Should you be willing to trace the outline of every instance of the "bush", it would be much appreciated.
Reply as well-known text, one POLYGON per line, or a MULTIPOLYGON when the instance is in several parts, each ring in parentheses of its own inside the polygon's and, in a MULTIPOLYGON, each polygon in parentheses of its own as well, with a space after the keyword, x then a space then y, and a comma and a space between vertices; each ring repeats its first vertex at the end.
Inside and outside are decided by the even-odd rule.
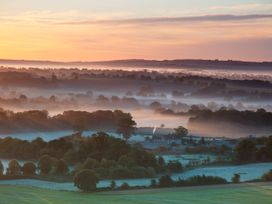
POLYGON ((265 181, 272 181, 272 170, 270 170, 270 171, 262 175, 262 180, 265 181))
POLYGON ((159 180, 159 186, 162 187, 170 187, 174 185, 174 181, 172 179, 169 175, 163 175, 165 176, 161 176, 159 180))
POLYGON ((124 182, 119 188, 122 190, 128 190, 129 188, 129 184, 126 182, 124 182))
POLYGON ((27 162, 23 165, 22 169, 23 173, 23 175, 35 175, 36 173, 36 165, 32 162, 27 162))
POLYGON ((195 176, 191 177, 188 179, 186 181, 188 185, 208 185, 221 184, 225 184, 227 183, 226 179, 220 177, 214 176, 207 176, 204 175, 200 176, 195 176))
POLYGON ((233 175, 232 180, 233 183, 239 183, 240 181, 240 174, 237 174, 237 173, 233 175))
POLYGON ((95 191, 96 190, 96 186, 99 181, 99 179, 95 173, 94 171, 90 170, 82 170, 76 174, 74 178, 74 185, 79 188, 79 189, 87 192, 91 191, 95 191))

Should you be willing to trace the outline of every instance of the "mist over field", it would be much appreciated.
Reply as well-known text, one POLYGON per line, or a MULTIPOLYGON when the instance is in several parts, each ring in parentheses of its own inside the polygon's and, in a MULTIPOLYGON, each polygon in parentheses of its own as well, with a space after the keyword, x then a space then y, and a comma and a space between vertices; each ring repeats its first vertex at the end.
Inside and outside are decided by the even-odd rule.
POLYGON ((2 94, 0 102, 2 108, 18 112, 32 110, 46 110, 52 116, 56 115, 68 110, 86 111, 91 112, 98 110, 114 110, 119 109, 130 113, 136 122, 138 127, 159 127, 174 128, 181 126, 187 128, 191 134, 202 136, 239 138, 251 135, 265 136, 271 132, 271 128, 252 126, 231 121, 202 121, 192 122, 189 118, 195 117, 195 113, 189 113, 190 109, 197 107, 201 110, 206 109, 213 111, 224 109, 244 111, 256 111, 261 108, 267 111, 272 111, 271 67, 269 63, 257 63, 228 61, 224 62, 210 61, 189 61, 167 62, 134 60, 103 62, 78 62, 71 63, 28 61, 7 61, 3 60, 0 62, 9 66, 2 66, 0 75, 2 94))
POLYGON ((44 1, 40 0, 0 0, 0 204, 50 204, 110 203, 144 204, 200 204, 243 204, 248 203, 271 204, 272 175, 272 0, 169 0, 75 0, 44 1))

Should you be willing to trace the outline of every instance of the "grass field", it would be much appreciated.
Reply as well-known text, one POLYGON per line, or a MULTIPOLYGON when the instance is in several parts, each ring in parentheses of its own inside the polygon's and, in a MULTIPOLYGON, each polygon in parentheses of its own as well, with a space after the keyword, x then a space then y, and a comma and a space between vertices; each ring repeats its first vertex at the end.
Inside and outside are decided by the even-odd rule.
POLYGON ((231 185, 202 187, 180 188, 159 189, 139 190, 97 193, 88 194, 77 192, 46 190, 37 188, 13 186, 1 185, 0 188, 0 203, 3 204, 90 204, 166 204, 241 204, 272 204, 272 183, 253 183, 251 184, 231 185))

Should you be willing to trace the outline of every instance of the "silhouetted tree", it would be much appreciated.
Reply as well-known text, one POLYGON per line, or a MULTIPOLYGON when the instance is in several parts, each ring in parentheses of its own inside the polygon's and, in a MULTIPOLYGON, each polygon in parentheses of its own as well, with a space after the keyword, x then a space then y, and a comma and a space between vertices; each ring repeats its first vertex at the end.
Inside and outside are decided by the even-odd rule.
POLYGON ((38 164, 38 169, 39 169, 41 174, 47 174, 51 171, 52 167, 52 161, 50 156, 48 155, 44 155, 39 159, 38 164))
POLYGON ((134 132, 136 128, 136 124, 134 120, 131 119, 133 118, 123 118, 125 119, 121 119, 119 122, 117 130, 118 133, 122 134, 123 138, 126 140, 128 140, 134 132))
POLYGON ((99 181, 98 177, 97 176, 94 171, 90 170, 82 170, 76 174, 74 178, 74 185, 80 189, 84 191, 94 191, 96 190, 96 186, 99 181))
POLYGON ((16 175, 20 175, 21 173, 21 169, 20 165, 17 160, 13 159, 14 160, 10 160, 8 166, 7 171, 7 175, 12 175, 12 176, 16 175))
POLYGON ((172 186, 174 182, 170 176, 168 175, 163 175, 165 176, 161 176, 159 179, 159 186, 162 187, 168 187, 172 186))
POLYGON ((237 144, 235 149, 236 157, 237 161, 242 162, 246 162, 255 160, 256 154, 256 146, 254 142, 252 140, 248 139, 243 139, 237 144))
POLYGON ((27 162, 23 165, 22 169, 23 175, 35 175, 36 171, 36 165, 32 162, 27 162))
POLYGON ((174 134, 180 137, 183 137, 188 135, 188 130, 185 128, 181 126, 179 126, 179 127, 174 129, 175 133, 174 131, 174 134))
POLYGON ((233 175, 232 180, 233 183, 239 183, 240 181, 240 174, 237 174, 237 173, 233 175))

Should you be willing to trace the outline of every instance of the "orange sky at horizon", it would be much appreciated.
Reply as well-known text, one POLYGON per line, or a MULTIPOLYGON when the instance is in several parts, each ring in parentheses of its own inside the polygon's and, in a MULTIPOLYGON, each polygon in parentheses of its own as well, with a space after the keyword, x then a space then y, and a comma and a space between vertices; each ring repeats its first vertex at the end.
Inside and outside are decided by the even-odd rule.
POLYGON ((94 21, 82 20, 71 21, 69 16, 75 14, 65 13, 30 12, 24 14, 0 16, 0 59, 9 59, 42 60, 69 61, 90 61, 124 59, 155 59, 159 60, 168 59, 227 59, 257 61, 272 61, 272 16, 265 18, 234 19, 232 20, 220 20, 220 16, 215 16, 214 19, 203 20, 201 16, 196 16, 197 20, 177 19, 170 20, 166 18, 155 21, 151 18, 141 19, 127 19, 119 21, 109 20, 94 21))

